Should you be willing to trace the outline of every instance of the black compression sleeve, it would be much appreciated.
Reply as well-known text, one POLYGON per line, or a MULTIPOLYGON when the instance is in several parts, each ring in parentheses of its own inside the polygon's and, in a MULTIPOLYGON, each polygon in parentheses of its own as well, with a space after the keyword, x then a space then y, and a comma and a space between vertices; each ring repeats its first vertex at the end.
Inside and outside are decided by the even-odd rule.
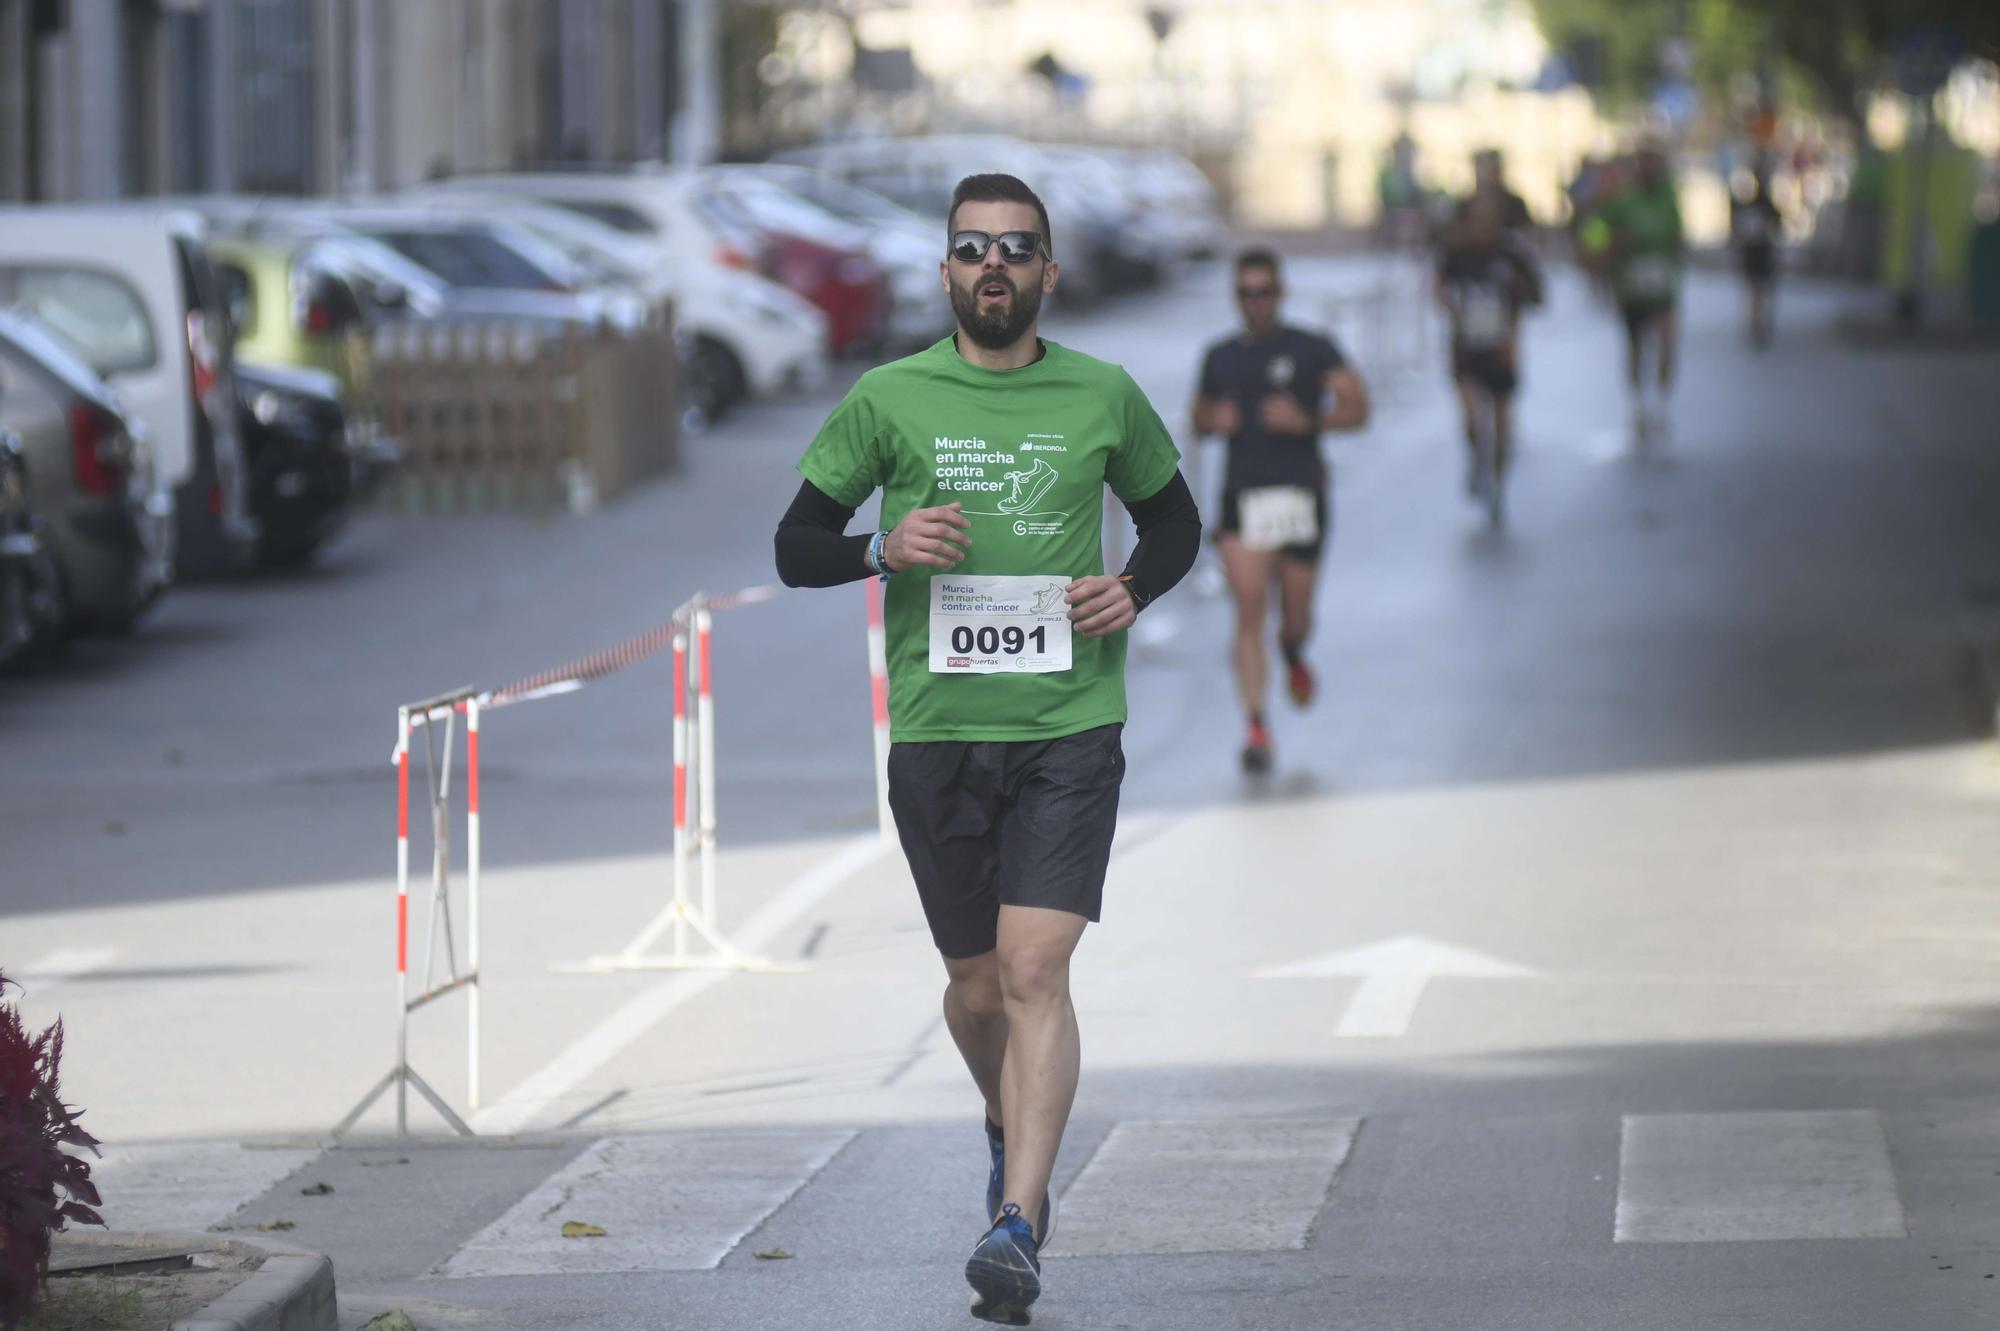
POLYGON ((1183 476, 1177 471, 1172 479, 1150 498, 1125 505, 1137 528, 1138 539, 1124 570, 1138 608, 1142 610, 1153 600, 1171 590, 1192 567, 1200 549, 1201 520, 1195 500, 1183 476))
POLYGON ((873 533, 845 536, 845 527, 857 511, 839 503, 806 480, 780 521, 775 536, 776 566, 781 580, 789 587, 831 587, 872 576, 864 558, 873 533))

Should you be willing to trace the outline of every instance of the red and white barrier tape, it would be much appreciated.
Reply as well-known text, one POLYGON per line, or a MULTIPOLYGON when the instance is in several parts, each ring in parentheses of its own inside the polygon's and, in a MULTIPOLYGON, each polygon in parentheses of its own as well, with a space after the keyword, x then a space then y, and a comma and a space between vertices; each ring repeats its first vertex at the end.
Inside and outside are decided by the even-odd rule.
MULTIPOLYGON (((481 705, 489 710, 575 691, 594 681, 652 657, 672 645, 676 632, 684 630, 689 607, 683 607, 671 620, 602 651, 483 694, 480 698, 481 705)), ((710 610, 728 610, 773 600, 783 589, 773 585, 758 585, 703 601, 710 610)))

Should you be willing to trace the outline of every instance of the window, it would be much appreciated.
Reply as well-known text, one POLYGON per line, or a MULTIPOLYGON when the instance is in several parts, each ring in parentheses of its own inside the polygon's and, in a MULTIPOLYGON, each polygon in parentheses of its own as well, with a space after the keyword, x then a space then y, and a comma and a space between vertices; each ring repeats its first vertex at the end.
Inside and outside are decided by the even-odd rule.
POLYGON ((67 343, 99 376, 141 370, 157 364, 158 355, 147 310, 140 295, 124 281, 103 272, 80 267, 0 267, 0 304, 19 305, 67 343))
POLYGON ((234 264, 225 262, 214 265, 221 286, 223 299, 228 310, 232 327, 239 335, 248 336, 254 333, 257 309, 253 282, 247 270, 234 264))
POLYGON ((546 201, 629 234, 651 236, 665 229, 657 226, 636 208, 623 204, 609 202, 566 199, 552 199, 546 201))
POLYGON ((563 285, 558 279, 491 234, 478 231, 401 231, 384 229, 363 233, 444 280, 448 285, 479 289, 525 290, 559 290, 563 285))

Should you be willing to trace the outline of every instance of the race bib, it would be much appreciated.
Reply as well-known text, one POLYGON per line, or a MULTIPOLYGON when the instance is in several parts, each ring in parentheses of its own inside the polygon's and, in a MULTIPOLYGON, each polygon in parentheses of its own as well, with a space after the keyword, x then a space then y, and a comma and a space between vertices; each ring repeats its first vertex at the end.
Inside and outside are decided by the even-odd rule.
POLYGON ((1494 347, 1506 342, 1509 331, 1510 313, 1509 304, 1504 293, 1490 286, 1469 286, 1463 291, 1460 302, 1460 338, 1465 344, 1476 347, 1494 347))
POLYGON ((1061 575, 975 576, 940 573, 930 577, 929 670, 934 673, 1056 673, 1072 668, 1071 631, 1066 596, 1070 578, 1061 575))
POLYGON ((1319 534, 1316 495, 1310 488, 1295 486, 1275 486, 1243 490, 1238 501, 1239 537, 1246 548, 1262 551, 1276 550, 1290 545, 1308 545, 1317 541, 1319 534))
POLYGON ((1624 285, 1630 295, 1645 298, 1668 298, 1674 294, 1676 278, 1676 265, 1670 257, 1659 255, 1643 255, 1632 258, 1626 268, 1624 285))

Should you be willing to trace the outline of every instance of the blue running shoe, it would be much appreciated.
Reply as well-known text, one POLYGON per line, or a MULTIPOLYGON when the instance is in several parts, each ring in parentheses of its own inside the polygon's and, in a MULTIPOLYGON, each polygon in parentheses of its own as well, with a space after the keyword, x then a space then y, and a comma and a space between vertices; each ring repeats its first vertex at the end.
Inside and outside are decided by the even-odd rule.
POLYGON ((1000 1218, 978 1243, 965 1268, 966 1279, 974 1291, 970 1312, 978 1320, 1016 1326, 1029 1325, 1029 1309, 1040 1294, 1038 1244, 1018 1205, 1010 1202, 1005 1204, 1000 1218))
MULTIPOLYGON (((1003 1202, 1005 1155, 1004 1130, 993 1123, 990 1118, 984 1118, 991 1159, 991 1166, 986 1195, 986 1207, 981 1218, 990 1224, 1000 1215, 1003 1202)), ((1039 1246, 1046 1246, 1052 1237, 1057 1211, 1056 1199, 1052 1187, 1045 1194, 1036 1229, 1039 1246)))

